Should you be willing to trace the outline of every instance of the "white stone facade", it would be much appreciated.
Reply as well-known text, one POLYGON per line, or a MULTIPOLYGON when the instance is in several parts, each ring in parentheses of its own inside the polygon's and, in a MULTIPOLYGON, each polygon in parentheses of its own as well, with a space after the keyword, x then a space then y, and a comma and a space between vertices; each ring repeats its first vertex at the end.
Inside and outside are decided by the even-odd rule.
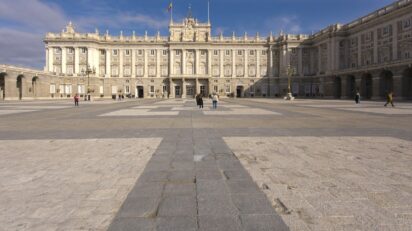
POLYGON ((180 98, 192 97, 199 93, 206 95, 216 92, 222 96, 247 97, 278 97, 286 94, 288 86, 287 67, 294 68, 291 87, 293 94, 302 97, 334 97, 339 98, 352 97, 356 89, 360 90, 364 98, 375 98, 382 97, 385 91, 392 90, 399 96, 406 98, 412 97, 412 71, 410 65, 412 61, 412 0, 401 0, 345 25, 336 24, 328 27, 313 35, 300 35, 282 34, 275 36, 262 37, 258 34, 251 37, 247 35, 225 37, 221 34, 217 36, 211 36, 211 23, 200 23, 192 17, 188 17, 181 23, 170 22, 168 36, 161 36, 158 32, 155 36, 141 35, 124 36, 122 32, 117 36, 113 36, 108 33, 102 34, 98 32, 84 34, 76 32, 75 27, 70 23, 62 33, 48 33, 45 38, 46 60, 44 75, 55 76, 51 81, 50 89, 55 85, 56 91, 53 97, 65 97, 78 93, 82 95, 88 92, 96 97, 108 98, 120 95, 139 98, 161 97, 180 98), (87 75, 87 66, 94 70, 87 75))

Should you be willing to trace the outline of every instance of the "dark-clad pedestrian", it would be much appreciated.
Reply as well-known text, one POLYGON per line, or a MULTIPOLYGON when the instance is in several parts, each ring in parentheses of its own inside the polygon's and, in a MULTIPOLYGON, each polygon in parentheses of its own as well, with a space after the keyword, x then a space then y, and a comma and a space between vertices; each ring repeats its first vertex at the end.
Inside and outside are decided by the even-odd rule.
POLYGON ((360 95, 359 90, 357 90, 355 96, 355 100, 356 104, 359 104, 360 102, 360 95))
POLYGON ((391 107, 395 107, 393 103, 393 93, 392 91, 388 91, 386 95, 387 101, 384 106, 386 107, 389 103, 393 106, 391 107))
POLYGON ((203 98, 201 94, 199 94, 199 108, 203 108, 203 98))
POLYGON ((78 94, 75 94, 74 99, 75 106, 79 106, 79 100, 80 98, 78 94))

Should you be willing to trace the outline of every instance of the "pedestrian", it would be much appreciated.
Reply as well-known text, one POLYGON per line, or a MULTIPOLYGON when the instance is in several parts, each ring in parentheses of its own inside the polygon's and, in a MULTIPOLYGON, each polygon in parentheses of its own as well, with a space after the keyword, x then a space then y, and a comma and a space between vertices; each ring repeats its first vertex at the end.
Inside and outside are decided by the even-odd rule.
POLYGON ((200 94, 197 94, 195 98, 197 106, 200 108, 200 101, 199 100, 200 94))
POLYGON ((219 100, 219 98, 218 96, 215 92, 212 96, 213 109, 216 109, 217 108, 217 104, 219 100))
POLYGON ((388 91, 386 95, 387 101, 384 106, 386 107, 389 103, 393 106, 391 107, 395 107, 393 103, 393 93, 392 91, 388 91))
POLYGON ((75 106, 79 106, 79 98, 80 98, 78 94, 75 94, 74 99, 75 106))
POLYGON ((356 91, 355 100, 356 104, 359 104, 360 102, 360 94, 358 90, 356 91))
POLYGON ((203 108, 203 98, 201 94, 199 94, 199 108, 203 108))

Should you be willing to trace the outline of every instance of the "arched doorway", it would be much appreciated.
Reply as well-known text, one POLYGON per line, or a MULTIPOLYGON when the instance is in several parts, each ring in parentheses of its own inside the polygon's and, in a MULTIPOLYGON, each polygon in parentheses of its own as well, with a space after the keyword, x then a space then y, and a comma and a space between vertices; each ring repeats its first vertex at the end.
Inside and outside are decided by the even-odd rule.
POLYGON ((356 81, 355 76, 351 75, 349 75, 347 79, 347 96, 350 98, 354 98, 356 91, 356 81))
POLYGON ((412 98, 412 68, 408 68, 406 69, 405 69, 402 75, 402 96, 406 98, 412 98))
POLYGON ((363 74, 361 82, 361 93, 360 91, 361 96, 366 99, 370 99, 372 98, 373 88, 373 83, 372 76, 370 73, 366 73, 364 74, 363 74))
POLYGON ((393 88, 393 76, 392 72, 387 70, 383 70, 380 74, 380 95, 381 97, 385 97, 387 93, 387 92, 395 90, 393 88))
POLYGON ((20 75, 17 77, 16 86, 18 90, 18 99, 21 100, 22 100, 23 96, 23 81, 25 77, 23 76, 25 75, 20 75))
POLYGON ((4 100, 5 98, 5 78, 7 74, 5 72, 1 72, 3 73, 0 73, 0 100, 4 100))
POLYGON ((335 98, 340 99, 342 94, 342 82, 340 77, 335 77, 334 81, 335 91, 335 98))
POLYGON ((32 94, 34 98, 37 97, 37 91, 39 90, 37 90, 39 82, 39 78, 36 76, 35 75, 32 79, 32 84, 31 88, 32 94))

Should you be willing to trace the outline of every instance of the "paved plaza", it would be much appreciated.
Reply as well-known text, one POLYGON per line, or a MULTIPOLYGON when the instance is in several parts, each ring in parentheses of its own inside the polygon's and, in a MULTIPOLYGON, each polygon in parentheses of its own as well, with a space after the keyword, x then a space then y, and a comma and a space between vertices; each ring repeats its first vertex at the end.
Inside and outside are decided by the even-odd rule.
POLYGON ((396 107, 383 107, 383 102, 362 101, 358 106, 351 101, 327 100, 306 100, 286 101, 274 99, 223 99, 216 109, 212 109, 210 100, 206 99, 204 109, 197 108, 193 99, 172 99, 167 100, 136 100, 80 102, 80 107, 75 107, 71 101, 41 101, 5 102, 0 104, 0 230, 177 230, 290 230, 294 231, 359 230, 391 230, 410 231, 412 224, 412 103, 396 103, 396 107))

